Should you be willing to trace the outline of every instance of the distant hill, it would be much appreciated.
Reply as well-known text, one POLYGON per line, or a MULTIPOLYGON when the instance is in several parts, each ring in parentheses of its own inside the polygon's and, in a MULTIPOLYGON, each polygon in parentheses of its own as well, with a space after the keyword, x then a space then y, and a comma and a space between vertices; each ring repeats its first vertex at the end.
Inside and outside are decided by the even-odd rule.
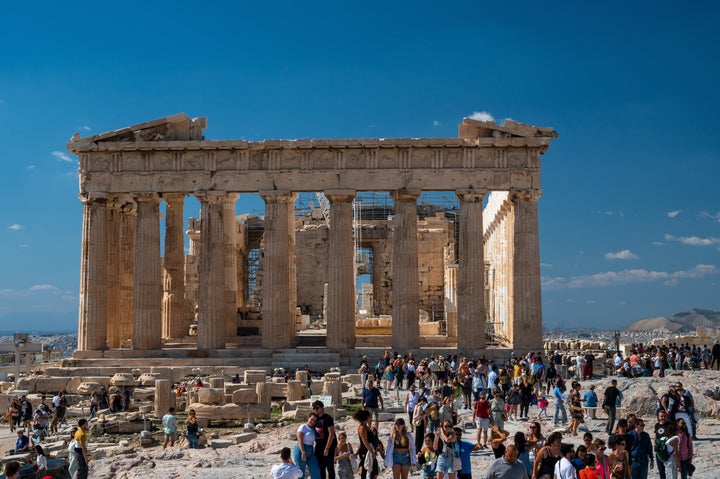
POLYGON ((628 326, 627 330, 636 332, 651 331, 664 331, 672 333, 685 333, 694 332, 698 326, 710 328, 720 328, 720 312, 711 310, 693 309, 676 314, 671 317, 658 317, 646 318, 635 322, 628 326))

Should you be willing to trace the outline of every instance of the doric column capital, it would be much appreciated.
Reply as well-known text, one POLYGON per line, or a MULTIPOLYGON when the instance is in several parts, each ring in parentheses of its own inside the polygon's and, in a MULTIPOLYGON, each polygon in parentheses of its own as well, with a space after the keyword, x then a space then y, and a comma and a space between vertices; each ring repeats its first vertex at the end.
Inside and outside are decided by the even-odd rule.
POLYGON ((226 203, 233 203, 237 201, 240 196, 240 194, 235 192, 226 192, 223 197, 223 201, 226 203))
POLYGON ((391 193, 391 195, 394 201, 413 202, 417 201, 421 194, 421 190, 415 189, 403 189, 399 190, 396 190, 391 193))
POLYGON ((485 197, 487 193, 487 189, 460 189, 455 191, 456 196, 461 203, 481 203, 485 197))
POLYGON ((352 202, 356 195, 356 190, 349 190, 339 189, 337 190, 328 190, 324 191, 326 198, 332 203, 345 203, 352 202))
POLYGON ((83 193, 79 195, 79 200, 84 204, 93 203, 97 203, 99 204, 108 202, 108 196, 106 193, 96 192, 89 192, 87 193, 83 193))
POLYGON ((261 197, 266 203, 290 203, 294 202, 297 196, 297 193, 289 190, 260 190, 258 193, 261 197))
POLYGON ((160 197, 158 193, 152 192, 134 192, 130 194, 133 199, 137 203, 160 203, 160 197))
POLYGON ((183 201, 186 194, 184 193, 162 193, 162 198, 166 203, 171 204, 178 204, 183 201))
POLYGON ((199 201, 208 203, 217 204, 221 204, 224 200, 227 193, 223 191, 219 191, 199 190, 194 192, 194 195, 199 201))
POLYGON ((510 198, 514 201, 528 201, 537 202, 542 195, 542 191, 538 189, 531 190, 512 190, 510 193, 510 198))

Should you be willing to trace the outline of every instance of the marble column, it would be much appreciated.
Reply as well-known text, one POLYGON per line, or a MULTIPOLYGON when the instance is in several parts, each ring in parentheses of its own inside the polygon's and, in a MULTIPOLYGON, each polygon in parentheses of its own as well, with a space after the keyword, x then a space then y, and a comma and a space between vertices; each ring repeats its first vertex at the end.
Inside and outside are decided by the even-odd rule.
POLYGON ((223 200, 223 225, 224 261, 225 287, 226 329, 225 334, 226 338, 232 338, 237 336, 237 329, 238 325, 237 312, 238 305, 237 300, 237 292, 238 288, 237 277, 237 263, 236 240, 237 234, 236 209, 235 204, 240 194, 234 193, 228 193, 223 200))
POLYGON ((264 231, 264 278, 263 276, 261 343, 263 348, 278 349, 295 347, 296 280, 295 275, 295 248, 294 203, 296 196, 294 192, 279 190, 267 190, 258 192, 266 204, 264 231))
POLYGON ((80 286, 80 296, 78 330, 78 351, 84 351, 103 350, 107 348, 107 250, 106 242, 107 224, 106 196, 102 194, 91 193, 84 195, 80 195, 80 199, 83 203, 83 217, 80 286))
POLYGON ((201 223, 198 282, 198 321, 197 344, 198 350, 224 349, 226 340, 226 317, 224 255, 224 237, 223 208, 225 192, 209 191, 196 193, 196 197, 201 201, 201 223))
POLYGON ((120 334, 120 313, 122 306, 120 299, 120 242, 121 212, 122 200, 117 196, 108 199, 107 206, 107 299, 107 342, 108 348, 119 348, 122 341, 120 334))
POLYGON ((119 300, 121 307, 118 322, 118 334, 122 345, 130 341, 133 337, 134 317, 134 294, 135 280, 134 276, 135 264, 135 249, 137 218, 137 205, 129 195, 122 198, 122 203, 120 207, 119 250, 119 300))
POLYGON ((353 349, 355 345, 355 285, 353 239, 353 221, 352 202, 355 196, 355 192, 351 190, 326 190, 325 195, 330 203, 328 266, 328 286, 326 322, 327 326, 327 348, 340 350, 353 349))
POLYGON ((514 204, 513 239, 513 268, 512 275, 513 291, 512 338, 513 348, 517 351, 540 351, 542 347, 542 322, 540 265, 537 202, 540 196, 541 191, 513 191, 510 196, 514 204))
POLYGON ((457 349, 466 354, 485 348, 486 315, 485 302, 485 273, 483 217, 483 202, 486 192, 474 190, 457 190, 456 194, 460 202, 459 239, 457 323, 457 349))
POLYGON ((188 324, 184 298, 185 294, 184 281, 184 220, 183 216, 184 194, 180 193, 164 193, 162 197, 166 204, 164 253, 163 268, 163 291, 162 326, 162 340, 178 340, 188 335, 188 324))
POLYGON ((132 341, 133 349, 144 350, 161 349, 162 317, 162 285, 160 251, 159 207, 160 199, 156 193, 139 193, 133 195, 137 205, 137 220, 135 245, 134 288, 134 320, 132 341))
POLYGON ((400 190, 392 193, 395 211, 394 217, 393 254, 392 263, 393 267, 392 314, 392 349, 402 350, 415 349, 419 348, 419 295, 417 207, 416 202, 420 195, 419 191, 400 190))

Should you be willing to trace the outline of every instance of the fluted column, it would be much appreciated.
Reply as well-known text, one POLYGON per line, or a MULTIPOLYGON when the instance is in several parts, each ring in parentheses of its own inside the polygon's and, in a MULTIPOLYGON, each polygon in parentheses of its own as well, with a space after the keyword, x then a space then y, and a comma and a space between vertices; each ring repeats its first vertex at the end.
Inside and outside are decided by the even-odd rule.
POLYGON ((328 303, 326 320, 327 328, 327 348, 342 349, 355 348, 355 286, 352 211, 352 202, 355 196, 355 191, 333 190, 324 192, 330 204, 328 267, 328 303))
POLYGON ((536 191, 511 192, 511 198, 514 204, 513 267, 513 333, 512 341, 514 350, 527 351, 533 350, 539 351, 542 346, 542 322, 540 265, 537 202, 542 192, 536 191))
POLYGON ((145 350, 161 348, 162 318, 161 308, 162 302, 162 286, 160 252, 159 206, 160 199, 156 193, 138 193, 133 196, 137 204, 137 219, 135 249, 134 284, 134 306, 133 349, 145 350))
POLYGON ((137 218, 137 209, 136 204, 130 196, 124 196, 120 208, 119 255, 119 294, 120 312, 117 327, 121 345, 132 339, 134 326, 134 291, 135 280, 134 276, 135 264, 135 249, 137 218))
POLYGON ((107 287, 106 208, 107 197, 103 194, 80 195, 80 199, 83 203, 83 217, 80 286, 80 296, 78 330, 78 351, 84 351, 103 350, 107 348, 107 287))
POLYGON ((224 256, 224 239, 223 212, 224 192, 209 191, 195 194, 201 203, 201 222, 198 287, 198 322, 197 345, 198 350, 221 349, 225 347, 226 321, 224 256))
POLYGON ((393 282, 392 329, 392 348, 401 350, 419 348, 419 294, 417 210, 416 201, 420 195, 419 191, 400 190, 392 193, 395 209, 394 222, 392 273, 393 282))
POLYGON ((166 204, 165 225, 164 259, 163 264, 163 291, 162 328, 162 338, 166 340, 172 338, 176 339, 185 337, 188 332, 188 324, 184 298, 185 294, 184 279, 184 220, 183 216, 184 194, 180 193, 164 193, 163 198, 166 204))
POLYGON ((108 199, 107 204, 107 234, 107 334, 107 344, 109 348, 117 348, 121 346, 120 327, 120 313, 122 306, 120 299, 120 242, 121 212, 122 200, 118 197, 113 197, 108 199))
POLYGON ((261 343, 264 348, 276 349, 293 347, 295 343, 295 319, 296 297, 295 259, 294 201, 296 197, 295 192, 272 190, 259 192, 266 205, 264 232, 264 278, 262 300, 262 336, 261 343))
POLYGON ((225 196, 223 200, 223 226, 224 260, 225 290, 226 326, 225 337, 229 338, 237 336, 237 310, 238 306, 237 301, 237 272, 236 233, 237 229, 236 224, 236 211, 235 204, 240 194, 234 193, 230 193, 225 196))
POLYGON ((460 351, 469 354, 485 347, 486 316, 485 301, 485 265, 484 256, 483 201, 486 192, 473 190, 457 190, 456 194, 460 202, 459 235, 459 241, 457 323, 457 347, 460 351))

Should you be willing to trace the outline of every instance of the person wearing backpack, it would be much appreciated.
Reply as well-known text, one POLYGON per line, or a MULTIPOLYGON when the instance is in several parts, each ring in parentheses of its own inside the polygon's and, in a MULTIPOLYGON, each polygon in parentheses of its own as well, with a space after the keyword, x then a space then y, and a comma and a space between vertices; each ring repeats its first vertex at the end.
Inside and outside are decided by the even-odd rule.
POLYGON ((644 420, 638 419, 633 430, 629 434, 633 436, 632 447, 630 454, 632 469, 632 479, 647 479, 649 469, 654 468, 654 456, 652 442, 650 436, 645 430, 645 425, 644 420))
POLYGON ((664 454, 661 448, 661 444, 656 444, 656 453, 658 460, 662 460, 666 479, 677 479, 680 466, 680 455, 679 438, 677 434, 677 425, 671 421, 667 426, 664 440, 659 441, 665 446, 665 452, 664 454))

